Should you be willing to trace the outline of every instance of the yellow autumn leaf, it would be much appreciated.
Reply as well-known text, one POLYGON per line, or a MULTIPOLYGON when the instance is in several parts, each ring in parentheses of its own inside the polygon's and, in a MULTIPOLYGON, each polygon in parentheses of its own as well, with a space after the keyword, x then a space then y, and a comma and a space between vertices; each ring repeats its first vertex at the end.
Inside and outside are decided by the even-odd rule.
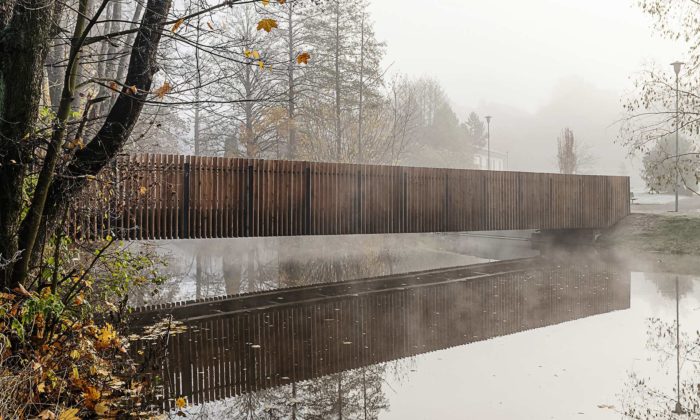
POLYGON ((257 62, 258 65, 260 69, 264 69, 265 67, 265 65, 263 61, 261 60, 257 62))
POLYGON ((172 32, 176 32, 179 28, 184 22, 184 20, 185 19, 181 18, 177 20, 171 29, 172 32))
POLYGON ((186 397, 180 397, 175 400, 175 404, 178 409, 181 409, 187 406, 187 401, 186 397))
POLYGON ((97 339, 95 345, 97 349, 105 349, 109 347, 116 338, 116 332, 113 328, 111 324, 107 323, 105 326, 98 330, 97 335, 97 339))
POLYGON ((78 416, 79 410, 78 408, 70 408, 60 413, 58 417, 58 420, 81 420, 78 416))
POLYGON ((69 356, 72 358, 70 359, 76 360, 80 358, 80 353, 76 348, 69 353, 69 356))
POLYGON ((101 397, 101 392, 96 388, 92 386, 87 386, 87 387, 83 393, 83 397, 86 402, 87 406, 94 406, 94 405, 101 397))
MULTIPOLYGON (((55 420, 56 416, 54 412, 48 409, 44 410, 38 414, 37 418, 41 420, 55 420)), ((2 420, 2 418, 0 418, 0 420, 2 420)))
POLYGON ((147 191, 147 188, 145 186, 141 186, 139 189, 139 195, 145 195, 147 191))
POLYGON ((296 57, 296 60, 298 64, 308 64, 308 60, 310 59, 310 54, 306 52, 303 52, 296 57))
POLYGON ((269 33, 271 30, 278 27, 277 21, 275 19, 267 18, 259 21, 257 25, 257 30, 264 30, 269 33))
POLYGON ((42 382, 37 385, 37 392, 42 393, 46 392, 45 391, 46 386, 44 382, 42 382))
POLYGON ((109 84, 110 89, 114 91, 120 91, 119 86, 116 81, 111 81, 109 84))
POLYGON ((262 4, 265 6, 269 5, 269 0, 261 0, 262 4))
POLYGON ((258 51, 254 50, 252 52, 252 57, 255 59, 260 59, 260 53, 258 51))
POLYGON ((84 142, 83 142, 82 138, 77 138, 67 143, 65 147, 70 150, 74 149, 75 148, 83 149, 85 146, 84 142))
POLYGON ((133 85, 129 87, 129 91, 133 94, 134 94, 134 95, 138 93, 138 88, 134 85, 133 85))
POLYGON ((286 0, 278 0, 278 3, 281 4, 285 4, 286 2, 286 0))
POLYGON ((252 51, 245 49, 244 50, 244 54, 246 58, 250 58, 252 55, 252 51))
POLYGON ((166 81, 165 81, 162 86, 161 86, 154 91, 154 95, 155 94, 157 98, 162 98, 171 91, 171 85, 166 81))
POLYGON ((100 402, 95 405, 94 409, 95 413, 99 416, 103 416, 107 414, 109 412, 109 408, 106 403, 102 402, 100 402))

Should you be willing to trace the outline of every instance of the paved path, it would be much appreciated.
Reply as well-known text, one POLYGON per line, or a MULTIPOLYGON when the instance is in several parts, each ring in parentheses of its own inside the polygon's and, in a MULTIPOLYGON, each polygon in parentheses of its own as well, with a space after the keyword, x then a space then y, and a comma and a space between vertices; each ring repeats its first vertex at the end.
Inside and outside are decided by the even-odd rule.
MULTIPOLYGON (((635 200, 631 207, 631 213, 665 213, 674 211, 675 203, 675 199, 673 195, 640 194, 635 192, 635 200)), ((679 200, 679 213, 694 214, 700 215, 700 196, 681 196, 679 200)))

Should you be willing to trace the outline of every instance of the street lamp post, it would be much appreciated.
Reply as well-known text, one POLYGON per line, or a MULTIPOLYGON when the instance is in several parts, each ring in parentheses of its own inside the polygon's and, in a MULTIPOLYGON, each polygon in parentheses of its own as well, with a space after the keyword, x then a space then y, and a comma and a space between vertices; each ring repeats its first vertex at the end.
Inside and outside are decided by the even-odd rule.
POLYGON ((488 115, 486 116, 485 116, 487 123, 487 169, 490 170, 491 168, 490 147, 490 123, 492 116, 488 115))
POLYGON ((676 177, 675 182, 675 212, 679 212, 679 200, 678 196, 679 184, 679 114, 679 75, 681 67, 684 63, 676 61, 677 62, 670 63, 673 67, 675 74, 676 81, 675 122, 675 157, 676 155, 675 164, 676 177))
POLYGON ((676 414, 685 414, 685 413, 680 402, 680 346, 679 313, 679 279, 677 275, 675 278, 676 306, 676 352, 677 382, 677 395, 675 407, 672 412, 676 414))

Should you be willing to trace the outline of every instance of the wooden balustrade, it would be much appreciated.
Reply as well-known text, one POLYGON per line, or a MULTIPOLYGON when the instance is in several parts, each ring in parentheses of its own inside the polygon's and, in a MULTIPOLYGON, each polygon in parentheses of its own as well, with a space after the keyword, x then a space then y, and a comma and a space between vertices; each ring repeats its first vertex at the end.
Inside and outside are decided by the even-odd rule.
POLYGON ((73 235, 85 238, 103 238, 110 235, 126 239, 162 239, 363 234, 540 229, 590 229, 610 227, 629 213, 629 177, 596 176, 329 163, 151 154, 122 156, 110 167, 105 169, 72 207, 70 224, 73 235))

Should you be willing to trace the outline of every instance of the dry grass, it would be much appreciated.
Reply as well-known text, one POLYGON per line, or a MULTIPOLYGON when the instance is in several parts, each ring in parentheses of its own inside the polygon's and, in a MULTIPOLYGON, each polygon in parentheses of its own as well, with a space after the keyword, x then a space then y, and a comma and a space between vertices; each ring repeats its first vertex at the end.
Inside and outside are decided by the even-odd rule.
POLYGON ((16 419, 25 417, 26 413, 31 412, 32 401, 28 401, 26 397, 30 394, 29 390, 33 389, 36 385, 36 375, 32 372, 30 367, 26 367, 18 370, 11 370, 5 367, 8 361, 4 361, 0 366, 0 418, 7 419, 16 419))

